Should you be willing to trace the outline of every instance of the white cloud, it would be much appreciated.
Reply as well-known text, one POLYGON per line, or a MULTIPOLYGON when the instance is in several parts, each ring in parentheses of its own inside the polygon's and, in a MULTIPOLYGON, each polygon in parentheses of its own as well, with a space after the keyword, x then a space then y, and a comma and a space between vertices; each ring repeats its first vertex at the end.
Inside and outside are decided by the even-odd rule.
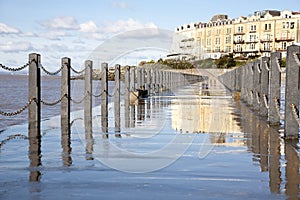
POLYGON ((64 17, 58 17, 51 20, 45 21, 40 23, 40 24, 48 29, 52 30, 55 29, 73 30, 75 30, 79 28, 77 21, 74 17, 70 16, 66 16, 64 17))
POLYGON ((16 28, 15 28, 3 23, 0 23, 0 34, 18 34, 22 32, 18 29, 16 28))
POLYGON ((51 40, 60 40, 61 37, 69 36, 70 35, 66 32, 64 31, 60 31, 56 30, 58 31, 51 31, 45 32, 40 34, 41 36, 51 40))
POLYGON ((7 41, 9 42, 1 43, 0 46, 0 51, 7 52, 14 52, 29 51, 33 50, 33 47, 31 43, 30 42, 20 41, 22 42, 7 41))
POLYGON ((119 20, 114 22, 108 21, 104 22, 100 25, 97 25, 94 21, 90 21, 80 24, 80 32, 85 34, 84 35, 88 38, 96 39, 98 40, 102 40, 117 34, 129 31, 141 29, 150 29, 148 28, 156 29, 157 27, 154 23, 150 22, 151 23, 143 23, 137 20, 135 20, 131 18, 127 19, 129 20, 119 20))
POLYGON ((86 33, 95 33, 99 31, 99 29, 94 21, 88 21, 88 22, 80 24, 80 31, 86 33))

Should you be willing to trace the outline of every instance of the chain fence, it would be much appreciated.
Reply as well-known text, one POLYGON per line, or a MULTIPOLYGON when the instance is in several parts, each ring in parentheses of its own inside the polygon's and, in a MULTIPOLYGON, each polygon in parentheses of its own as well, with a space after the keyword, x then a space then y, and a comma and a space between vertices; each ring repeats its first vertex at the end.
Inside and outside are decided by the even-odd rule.
POLYGON ((61 66, 57 71, 53 72, 48 71, 42 64, 39 64, 39 66, 46 74, 54 76, 55 75, 56 75, 60 73, 64 66, 61 66))
POLYGON ((5 70, 8 71, 14 71, 12 72, 20 71, 28 67, 29 67, 30 63, 27 63, 22 66, 18 67, 8 67, 2 64, 0 64, 0 67, 5 70))
POLYGON ((25 140, 29 139, 29 137, 21 134, 17 134, 8 136, 7 137, 6 139, 1 141, 0 146, 1 149, 8 141, 12 140, 21 139, 25 140))
POLYGON ((17 115, 21 113, 28 108, 30 104, 34 101, 36 101, 36 98, 31 98, 23 107, 16 111, 12 112, 8 112, 0 111, 0 115, 7 116, 13 116, 17 115))
POLYGON ((66 94, 63 95, 57 100, 53 102, 49 102, 42 100, 41 101, 42 104, 48 106, 54 106, 61 102, 64 97, 66 97, 67 99, 68 95, 66 94))

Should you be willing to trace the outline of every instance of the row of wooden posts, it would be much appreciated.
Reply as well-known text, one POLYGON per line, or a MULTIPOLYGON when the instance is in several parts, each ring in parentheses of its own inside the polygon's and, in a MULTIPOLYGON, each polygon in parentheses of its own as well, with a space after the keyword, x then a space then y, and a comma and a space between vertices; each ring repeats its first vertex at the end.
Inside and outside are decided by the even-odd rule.
POLYGON ((230 71, 220 76, 220 80, 233 92, 240 92, 240 98, 255 110, 261 116, 267 118, 270 125, 277 126, 283 124, 284 126, 284 135, 286 139, 299 139, 299 126, 300 122, 299 117, 299 113, 300 77, 299 72, 300 64, 299 60, 300 52, 300 46, 296 45, 292 45, 287 48, 286 63, 286 68, 281 68, 282 54, 279 52, 272 52, 270 57, 263 57, 236 69, 230 71), (285 76, 285 83, 283 80, 285 76), (281 111, 284 106, 283 112, 281 111))
MULTIPOLYGON (((170 90, 174 88, 195 82, 203 81, 204 77, 192 74, 185 74, 178 72, 139 67, 133 67, 125 66, 125 78, 124 83, 125 87, 124 91, 125 113, 129 115, 129 109, 132 93, 140 89, 152 94, 157 94, 164 90, 170 90)), ((41 55, 33 53, 29 55, 29 91, 28 95, 29 101, 35 100, 28 106, 28 121, 29 137, 40 137, 41 127, 41 67, 41 55)), ((71 89, 70 85, 71 75, 71 59, 66 57, 61 59, 61 97, 60 101, 61 105, 61 123, 62 133, 69 134, 71 127, 70 119, 71 107, 71 89)), ((88 132, 92 132, 92 97, 96 95, 93 94, 92 82, 93 78, 93 63, 90 59, 85 61, 84 76, 84 124, 88 132)), ((107 133, 108 129, 108 63, 101 63, 101 88, 99 92, 101 100, 101 120, 102 132, 107 133)), ((121 65, 115 65, 115 90, 113 95, 114 103, 115 132, 120 132, 121 130, 120 124, 121 120, 120 114, 121 90, 120 78, 121 76, 121 65)), ((125 126, 129 127, 128 122, 125 115, 125 126)))

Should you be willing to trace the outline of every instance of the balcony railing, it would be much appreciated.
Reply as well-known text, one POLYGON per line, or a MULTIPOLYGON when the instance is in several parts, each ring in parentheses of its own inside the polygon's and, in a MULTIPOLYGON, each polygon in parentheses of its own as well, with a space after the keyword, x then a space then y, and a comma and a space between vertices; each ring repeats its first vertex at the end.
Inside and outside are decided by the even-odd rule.
POLYGON ((275 37, 275 42, 289 41, 294 41, 295 39, 296 38, 286 37, 277 37, 276 39, 275 37))
POLYGON ((270 38, 268 39, 260 39, 261 44, 262 43, 267 42, 272 42, 274 40, 270 38))
POLYGON ((246 42, 243 40, 238 40, 233 42, 235 43, 233 44, 244 44, 246 42))
POLYGON ((271 52, 271 49, 265 48, 267 49, 260 49, 260 52, 271 52))
POLYGON ((260 41, 256 40, 252 40, 254 41, 248 41, 244 42, 247 44, 252 43, 258 43, 260 41))
POLYGON ((234 35, 245 35, 245 33, 243 32, 238 32, 234 33, 234 35))

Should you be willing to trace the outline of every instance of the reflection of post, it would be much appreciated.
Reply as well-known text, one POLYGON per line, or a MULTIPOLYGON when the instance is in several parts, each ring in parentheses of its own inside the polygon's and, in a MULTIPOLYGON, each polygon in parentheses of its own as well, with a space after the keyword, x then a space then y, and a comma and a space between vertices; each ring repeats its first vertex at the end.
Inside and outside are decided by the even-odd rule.
MULTIPOLYGON (((70 137, 71 139, 69 132, 62 132, 62 138, 61 143, 63 151, 62 157, 63 161, 63 165, 66 166, 70 166, 72 163, 72 159, 70 153, 71 155, 71 144, 70 137)), ((62 129, 62 131, 66 131, 66 129, 62 129)))
POLYGON ((102 92, 101 101, 101 119, 102 131, 103 133, 107 133, 108 131, 108 64, 106 63, 102 63, 101 68, 102 66, 102 74, 103 74, 101 78, 101 94, 102 92))
POLYGON ((124 111, 125 117, 125 128, 128 128, 130 125, 130 95, 130 71, 131 71, 129 66, 126 66, 125 69, 125 81, 124 79, 125 85, 125 95, 124 99, 125 103, 125 113, 124 111))
POLYGON ((114 112, 115 128, 115 132, 118 133, 120 132, 120 65, 116 64, 118 65, 115 65, 115 86, 114 103, 114 112))
POLYGON ((130 108, 130 127, 133 128, 135 127, 135 105, 131 105, 130 108))
POLYGON ((138 100, 137 111, 137 119, 141 121, 143 121, 145 118, 145 101, 144 99, 140 99, 138 100))
POLYGON ((93 147, 94 141, 92 133, 92 129, 85 127, 85 132, 86 148, 86 160, 93 160, 93 155, 92 157, 93 151, 93 147))
MULTIPOLYGON (((39 137, 29 137, 29 154, 30 164, 30 168, 41 166, 41 138, 39 137)), ((39 181, 41 176, 41 172, 37 170, 31 169, 30 170, 30 174, 29 181, 31 182, 35 182, 39 181)), ((29 135, 32 135, 31 131, 34 133, 37 131, 33 129, 33 128, 29 130, 29 135)))
POLYGON ((297 146, 298 141, 296 140, 285 140, 285 157, 287 162, 286 165, 286 177, 285 192, 289 199, 298 199, 300 190, 299 189, 300 180, 299 173, 299 158, 296 151, 294 147, 297 146))
POLYGON ((277 132, 271 128, 270 131, 269 135, 270 141, 270 149, 269 168, 269 176, 270 184, 269 182, 270 190, 273 193, 280 193, 281 176, 280 167, 280 161, 281 157, 280 152, 280 139, 278 133, 279 132, 277 132))
POLYGON ((261 125, 259 125, 260 129, 259 134, 259 145, 260 163, 261 171, 264 172, 268 171, 268 153, 269 155, 268 148, 269 143, 268 140, 268 134, 269 128, 266 123, 262 122, 261 123, 257 122, 261 125))
POLYGON ((92 66, 93 65, 92 61, 87 60, 85 63, 85 95, 86 95, 84 99, 84 118, 85 128, 86 132, 92 132, 92 69, 93 71, 92 66))

